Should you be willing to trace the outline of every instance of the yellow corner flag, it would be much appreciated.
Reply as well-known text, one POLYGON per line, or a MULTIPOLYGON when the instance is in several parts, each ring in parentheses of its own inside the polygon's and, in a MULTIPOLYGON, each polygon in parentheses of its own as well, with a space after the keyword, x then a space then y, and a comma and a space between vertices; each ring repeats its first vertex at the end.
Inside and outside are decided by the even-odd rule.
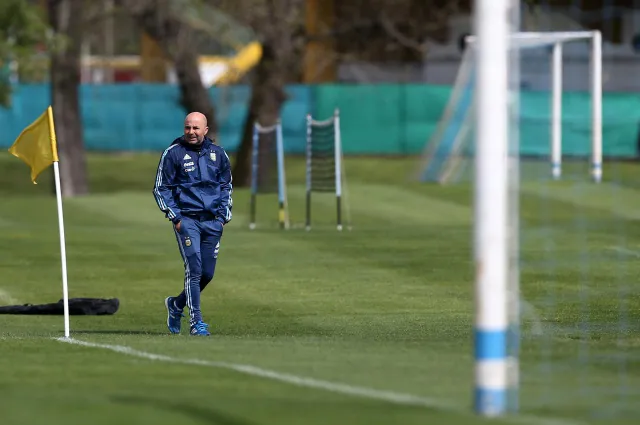
POLYGON ((66 252, 61 186, 60 177, 59 162, 52 107, 48 106, 45 112, 21 132, 9 150, 11 154, 22 160, 31 167, 31 179, 36 185, 36 177, 45 169, 53 163, 58 213, 62 270, 64 315, 65 338, 69 338, 70 334, 66 252))
POLYGON ((22 131, 11 147, 9 148, 9 152, 22 160, 31 167, 31 179, 36 185, 36 178, 40 173, 54 162, 58 162, 57 145, 54 126, 52 107, 50 105, 43 114, 22 131))

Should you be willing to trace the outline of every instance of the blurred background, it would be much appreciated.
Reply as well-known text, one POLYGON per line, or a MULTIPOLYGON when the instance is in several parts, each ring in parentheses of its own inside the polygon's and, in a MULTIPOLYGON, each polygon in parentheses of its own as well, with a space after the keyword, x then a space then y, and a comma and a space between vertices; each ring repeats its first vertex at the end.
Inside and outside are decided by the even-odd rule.
MULTIPOLYGON (((180 424, 212 423, 245 424, 272 423, 349 424, 476 424, 469 414, 473 396, 475 295, 473 172, 449 185, 424 183, 425 158, 431 147, 445 147, 434 169, 449 167, 455 139, 474 146, 472 104, 464 97, 473 91, 473 61, 465 52, 464 38, 473 32, 472 0, 0 0, 0 301, 7 304, 49 302, 60 299, 60 249, 51 169, 44 172, 34 187, 26 165, 6 151, 23 129, 53 105, 59 150, 69 267, 69 290, 72 297, 119 297, 122 309, 113 317, 72 318, 71 335, 98 343, 125 345, 139 351, 250 365, 289 374, 357 386, 394 394, 366 402, 334 390, 304 389, 226 371, 121 359, 123 355, 58 344, 62 323, 58 317, 1 317, 3 384, 9 388, 0 399, 3 424, 112 424, 115 413, 130 423, 180 424), (208 116, 210 135, 229 152, 233 166, 234 218, 226 229, 214 282, 203 294, 206 316, 215 326, 213 343, 168 337, 163 299, 181 289, 184 273, 170 225, 158 208, 151 193, 161 152, 182 133, 184 116, 194 110, 208 116), (307 114, 320 121, 329 119, 338 109, 343 153, 345 231, 336 232, 336 194, 313 195, 313 231, 303 232, 305 222, 307 114), (271 126, 280 120, 282 128, 291 232, 278 229, 278 198, 259 202, 257 230, 249 230, 253 124, 271 126), (390 405, 397 393, 428 409, 390 405), (448 104, 463 110, 462 118, 445 114, 448 104)), ((512 259, 517 263, 522 326, 519 330, 521 411, 534 416, 567 419, 534 423, 576 424, 573 419, 609 419, 608 424, 640 424, 640 292, 637 284, 640 273, 640 182, 640 0, 532 0, 520 2, 521 31, 602 31, 604 177, 600 185, 589 182, 588 163, 591 150, 590 40, 563 43, 562 144, 563 174, 559 182, 550 178, 551 44, 521 52, 519 106, 520 186, 509 194, 518 223, 512 259)), ((317 166, 333 184, 336 165, 329 160, 317 166)), ((330 128, 317 138, 321 147, 335 146, 330 128)))
MULTIPOLYGON (((420 155, 435 129, 451 93, 462 57, 464 35, 472 33, 471 0, 287 0, 277 1, 255 0, 3 0, 0 5, 0 70, 0 129, 0 147, 9 147, 22 129, 53 103, 61 152, 65 197, 88 192, 84 151, 160 151, 181 132, 183 115, 192 110, 202 111, 209 117, 211 134, 234 158, 234 177, 238 186, 248 182, 252 122, 270 125, 281 117, 286 154, 304 153, 306 113, 318 119, 329 118, 338 107, 342 115, 343 150, 346 155, 420 155)), ((604 38, 603 64, 605 156, 638 157, 639 129, 640 0, 532 0, 521 2, 522 31, 601 30, 604 38)), ((583 141, 590 124, 588 114, 582 114, 583 94, 589 89, 588 43, 568 43, 564 51, 564 115, 571 120, 564 129, 564 145, 579 152, 586 146, 583 141)), ((521 69, 523 104, 527 105, 527 93, 550 89, 549 52, 539 48, 521 69)), ((522 153, 546 156, 548 142, 533 136, 528 138, 524 129, 522 153)))

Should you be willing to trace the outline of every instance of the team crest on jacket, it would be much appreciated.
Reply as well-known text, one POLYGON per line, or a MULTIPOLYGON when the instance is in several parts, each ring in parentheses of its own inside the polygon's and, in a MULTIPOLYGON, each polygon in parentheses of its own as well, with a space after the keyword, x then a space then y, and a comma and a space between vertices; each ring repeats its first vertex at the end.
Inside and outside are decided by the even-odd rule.
POLYGON ((215 152, 211 152, 210 155, 210 157, 212 161, 216 161, 216 154, 215 152))
POLYGON ((187 237, 185 240, 185 245, 188 247, 190 247, 192 243, 191 242, 190 238, 187 237))

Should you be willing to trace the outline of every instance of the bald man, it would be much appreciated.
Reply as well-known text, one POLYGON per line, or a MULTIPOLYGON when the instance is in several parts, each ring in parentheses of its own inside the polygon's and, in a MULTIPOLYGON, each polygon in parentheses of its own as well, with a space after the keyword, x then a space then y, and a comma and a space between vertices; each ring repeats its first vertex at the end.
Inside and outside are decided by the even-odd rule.
POLYGON ((190 334, 196 336, 210 336, 209 328, 203 319, 200 307, 200 294, 214 276, 223 228, 232 219, 232 181, 230 160, 223 148, 215 144, 206 136, 208 131, 206 118, 202 113, 194 112, 187 115, 184 122, 184 134, 175 140, 163 153, 159 161, 153 193, 159 208, 172 223, 185 270, 184 288, 178 296, 165 298, 165 306, 167 310, 167 326, 170 333, 180 333, 184 307, 188 307, 189 311, 190 334))

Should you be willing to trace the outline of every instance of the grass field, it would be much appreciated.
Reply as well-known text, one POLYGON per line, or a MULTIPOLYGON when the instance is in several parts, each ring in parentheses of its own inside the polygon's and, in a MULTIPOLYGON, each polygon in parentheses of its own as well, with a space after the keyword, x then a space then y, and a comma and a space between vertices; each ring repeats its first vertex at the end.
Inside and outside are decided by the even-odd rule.
MULTIPOLYGON (((472 262, 472 186, 439 187, 406 181, 415 164, 411 159, 349 159, 346 164, 353 230, 339 233, 334 229, 335 202, 332 196, 314 196, 313 231, 295 228, 285 232, 277 230, 275 198, 259 199, 259 230, 248 231, 248 192, 241 188, 234 192, 234 221, 225 228, 215 279, 202 296, 204 318, 213 327, 210 339, 167 335, 163 299, 181 291, 183 269, 171 227, 156 207, 151 192, 158 155, 92 155, 88 157, 92 194, 64 202, 70 297, 118 297, 122 305, 115 316, 71 317, 72 338, 86 345, 64 344, 62 316, 0 316, 0 421, 1 425, 46 424, 201 424, 242 425, 266 424, 488 424, 471 413, 473 382, 472 336, 474 280, 472 262)), ((550 182, 534 178, 539 167, 525 168, 521 199, 521 274, 523 307, 521 416, 499 420, 495 423, 637 424, 640 417, 640 228, 639 165, 607 164, 603 185, 589 184, 586 173, 574 173, 574 181, 550 182)), ((0 304, 56 302, 62 295, 56 209, 47 172, 36 187, 29 182, 27 166, 6 154, 0 154, 0 304)), ((303 224, 303 163, 292 159, 287 172, 292 223, 303 224)))

